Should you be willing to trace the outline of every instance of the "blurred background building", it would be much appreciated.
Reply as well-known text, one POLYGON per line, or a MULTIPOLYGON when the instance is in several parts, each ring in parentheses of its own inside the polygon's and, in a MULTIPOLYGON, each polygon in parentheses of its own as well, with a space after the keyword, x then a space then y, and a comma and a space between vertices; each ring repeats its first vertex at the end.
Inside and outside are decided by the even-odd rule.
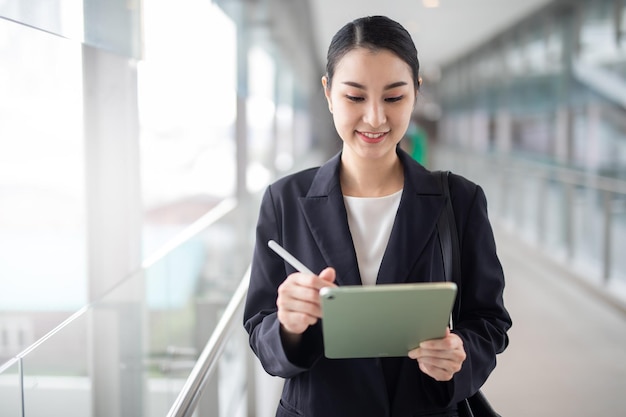
POLYGON ((272 416, 282 381, 266 376, 251 355, 241 325, 241 301, 244 297, 259 195, 271 181, 292 171, 321 164, 341 146, 327 109, 320 83, 329 39, 345 23, 362 15, 385 14, 401 22, 410 31, 418 47, 424 82, 414 115, 413 128, 402 145, 412 151, 420 139, 420 159, 431 169, 451 169, 485 187, 509 285, 506 294, 513 316, 512 344, 485 389, 503 415, 622 416, 626 411, 620 400, 626 386, 626 255, 626 0, 397 0, 392 2, 309 0, 0 0, 0 416, 17 416, 257 416, 272 416), (545 376, 547 367, 558 364, 558 377, 545 376))

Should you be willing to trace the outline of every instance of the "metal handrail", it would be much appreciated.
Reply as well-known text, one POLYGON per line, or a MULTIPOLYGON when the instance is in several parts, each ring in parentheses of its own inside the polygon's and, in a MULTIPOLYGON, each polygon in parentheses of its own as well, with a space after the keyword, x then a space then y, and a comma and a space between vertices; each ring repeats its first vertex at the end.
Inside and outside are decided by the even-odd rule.
POLYGON ((239 317, 237 313, 242 308, 247 293, 250 274, 250 268, 248 268, 233 296, 227 306, 210 338, 204 348, 191 372, 178 396, 169 411, 166 417, 188 417, 192 415, 201 396, 203 388, 215 369, 219 358, 226 344, 230 332, 239 317))
MULTIPOLYGON (((552 178, 557 179, 564 183, 579 186, 592 187, 600 191, 605 191, 616 194, 626 194, 626 181, 621 179, 603 176, 588 172, 583 172, 570 168, 551 166, 531 161, 514 160, 516 161, 507 161, 508 166, 507 171, 517 173, 522 171, 525 175, 529 175, 542 178, 552 178)), ((494 159, 498 160, 496 156, 494 159)), ((498 161, 502 164, 504 162, 498 161)))

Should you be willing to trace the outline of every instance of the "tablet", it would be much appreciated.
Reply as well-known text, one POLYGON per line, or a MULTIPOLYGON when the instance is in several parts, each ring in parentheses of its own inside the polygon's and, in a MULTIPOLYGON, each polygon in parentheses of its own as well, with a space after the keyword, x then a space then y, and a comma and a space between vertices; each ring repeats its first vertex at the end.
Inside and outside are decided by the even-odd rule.
POLYGON ((451 311, 458 287, 452 282, 437 282, 435 283, 385 284, 370 286, 353 286, 325 287, 320 290, 322 314, 322 327, 325 356, 329 358, 350 358, 407 356, 408 352, 425 340, 443 337, 449 324, 451 311))

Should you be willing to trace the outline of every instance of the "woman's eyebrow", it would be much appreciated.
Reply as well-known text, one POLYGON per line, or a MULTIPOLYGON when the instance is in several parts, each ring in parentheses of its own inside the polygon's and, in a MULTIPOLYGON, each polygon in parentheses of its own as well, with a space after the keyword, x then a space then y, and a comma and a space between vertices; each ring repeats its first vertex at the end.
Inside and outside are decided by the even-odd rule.
MULTIPOLYGON (((404 81, 399 81, 386 85, 383 90, 388 90, 394 88, 408 85, 408 83, 404 81)), ((344 84, 353 87, 364 90, 367 88, 365 86, 359 83, 350 81, 341 82, 344 84)))
POLYGON ((384 89, 387 90, 408 85, 408 83, 403 81, 399 81, 394 83, 393 83, 386 86, 385 87, 384 89))

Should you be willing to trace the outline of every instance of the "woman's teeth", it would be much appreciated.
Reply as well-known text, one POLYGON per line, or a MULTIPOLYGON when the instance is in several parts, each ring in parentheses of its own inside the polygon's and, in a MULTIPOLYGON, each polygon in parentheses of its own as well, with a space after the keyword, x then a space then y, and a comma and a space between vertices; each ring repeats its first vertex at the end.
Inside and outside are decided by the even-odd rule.
POLYGON ((362 132, 363 135, 371 139, 375 139, 379 138, 385 134, 385 132, 377 133, 372 133, 362 132))

